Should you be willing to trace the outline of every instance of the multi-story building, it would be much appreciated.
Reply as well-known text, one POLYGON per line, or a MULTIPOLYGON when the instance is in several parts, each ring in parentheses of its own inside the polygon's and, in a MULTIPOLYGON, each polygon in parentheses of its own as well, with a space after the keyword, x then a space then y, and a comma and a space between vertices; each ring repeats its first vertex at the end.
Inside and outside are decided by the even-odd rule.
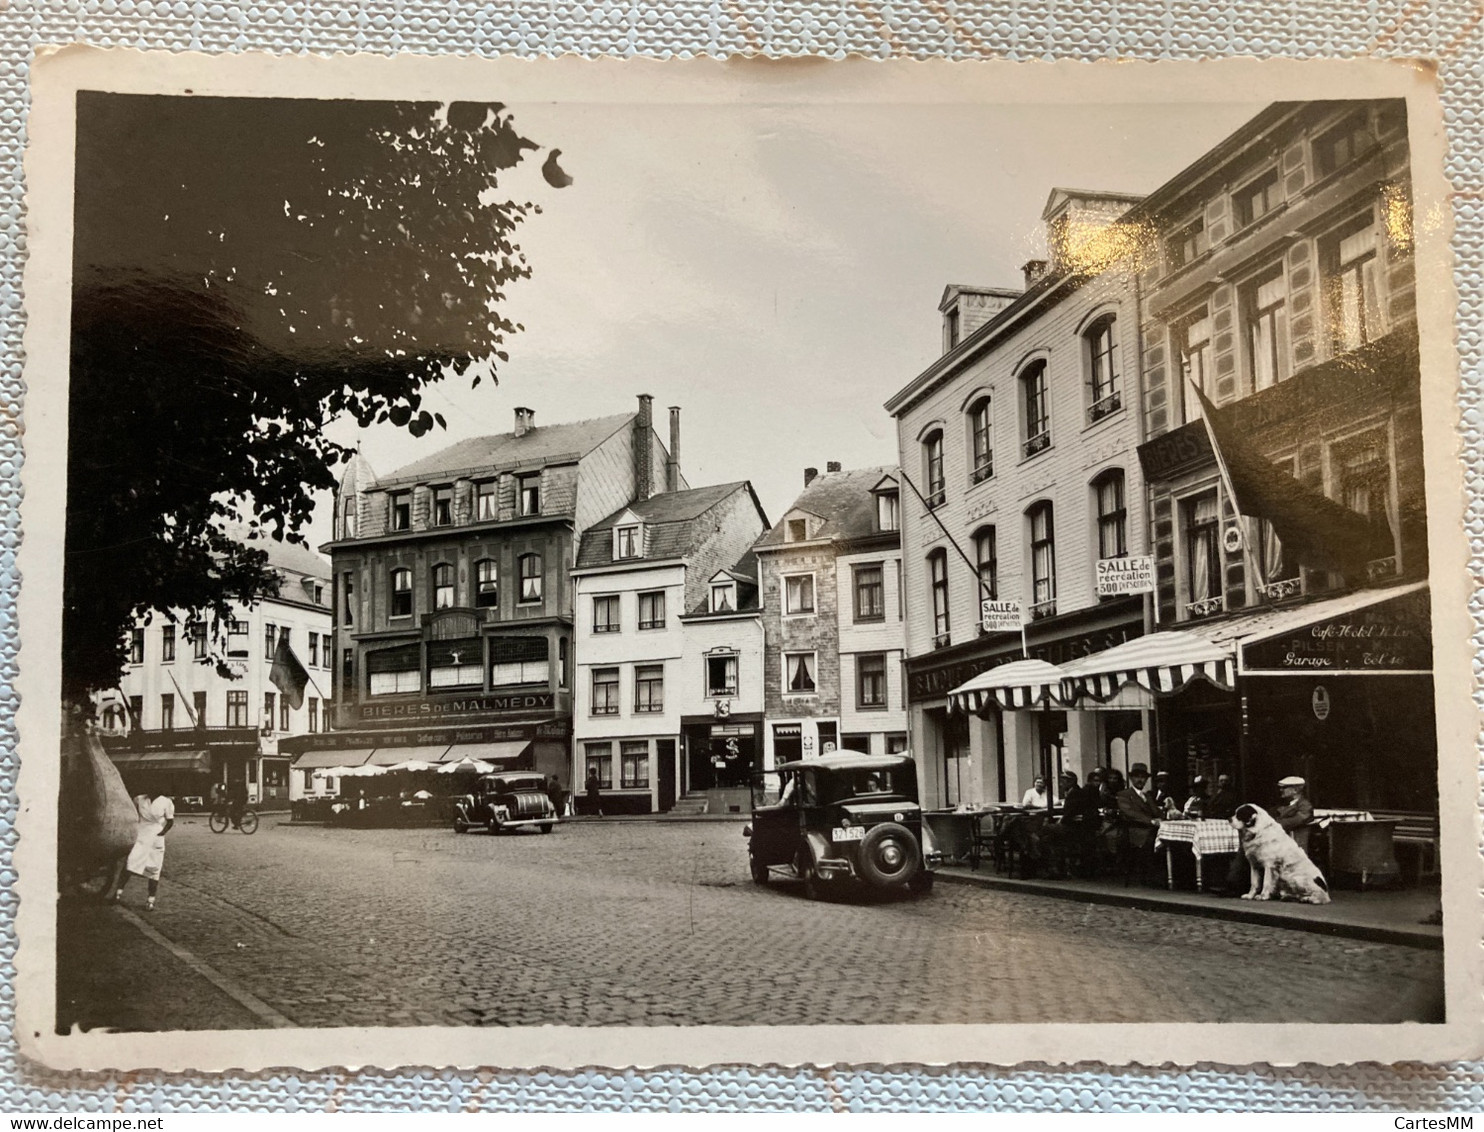
POLYGON ((243 783, 253 805, 285 806, 302 791, 304 783, 290 778, 290 758, 280 745, 292 746, 291 737, 322 731, 329 724, 333 653, 329 562, 308 549, 276 541, 250 542, 268 552, 268 563, 279 579, 279 593, 250 606, 235 604, 229 622, 213 627, 177 612, 150 611, 129 632, 129 661, 115 694, 100 696, 105 747, 131 790, 165 791, 178 800, 207 797, 212 783, 243 783), (297 709, 269 679, 279 644, 286 643, 309 674, 303 702, 297 709), (220 672, 211 657, 214 640, 222 643, 226 673, 220 672))
POLYGON ((1402 101, 1274 104, 1143 201, 1123 219, 1150 247, 1142 275, 1146 441, 1139 452, 1150 487, 1159 623, 1235 650, 1237 688, 1215 688, 1204 682, 1161 702, 1159 758, 1177 775, 1212 769, 1235 772, 1253 799, 1268 799, 1278 776, 1306 776, 1318 805, 1436 812, 1436 767, 1428 610, 1426 529, 1406 115, 1402 101), (1213 448, 1197 389, 1215 406, 1213 448))
POLYGON ((638 412, 539 427, 530 409, 516 408, 513 432, 462 441, 380 478, 362 461, 352 463, 341 482, 331 553, 334 579, 336 732, 299 742, 298 769, 358 763, 393 764, 412 758, 438 763, 468 758, 536 768, 570 785, 573 658, 573 602, 570 576, 584 532, 603 519, 660 491, 685 488, 677 460, 679 410, 672 410, 669 452, 653 429, 651 397, 639 396, 638 412))
POLYGON ((629 504, 586 530, 572 575, 575 606, 574 782, 583 783, 595 771, 602 789, 604 813, 669 811, 693 777, 682 763, 682 731, 686 683, 700 684, 700 673, 687 668, 685 640, 693 625, 681 615, 706 607, 714 574, 734 563, 769 526, 750 483, 740 482, 671 492, 629 504))
POLYGON ((1139 198, 1056 188, 1043 211, 1051 260, 1027 263, 1023 290, 949 286, 940 305, 944 318, 943 354, 886 403, 896 421, 902 473, 902 565, 907 607, 907 700, 924 796, 933 804, 1018 800, 1036 776, 1062 763, 1080 771, 1145 750, 1145 703, 1131 694, 1077 712, 1012 710, 973 715, 951 709, 950 692, 973 676, 1026 655, 1059 664, 1138 636, 1143 631, 1143 599, 1098 592, 1099 563, 1147 553, 1143 481, 1139 464, 1138 319, 1134 288, 1111 233, 1114 221, 1139 198), (1025 631, 996 625, 986 633, 980 611, 986 598, 1018 607, 1025 631))
POLYGON ((790 760, 818 756, 840 747, 879 752, 905 750, 906 724, 900 670, 904 644, 897 469, 880 467, 844 471, 832 461, 823 475, 806 468, 803 490, 779 522, 756 544, 765 646, 764 667, 765 711, 764 770, 790 760))

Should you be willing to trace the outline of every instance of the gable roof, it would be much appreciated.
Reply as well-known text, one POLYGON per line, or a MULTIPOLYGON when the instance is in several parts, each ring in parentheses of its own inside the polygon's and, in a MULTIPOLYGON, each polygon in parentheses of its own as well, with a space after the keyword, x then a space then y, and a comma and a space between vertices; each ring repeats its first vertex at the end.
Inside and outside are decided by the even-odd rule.
POLYGON ((618 525, 625 525, 633 516, 645 526, 644 558, 638 561, 685 557, 698 547, 715 528, 704 520, 710 511, 739 492, 748 493, 763 522, 765 517, 749 481, 728 483, 655 495, 646 500, 633 502, 589 528, 583 536, 576 565, 578 569, 612 564, 612 538, 606 536, 618 525))
POLYGON ((459 474, 549 463, 561 458, 576 459, 586 455, 623 428, 632 426, 636 413, 626 413, 591 419, 534 427, 518 438, 513 432, 465 439, 380 477, 380 487, 393 483, 426 481, 433 478, 451 478, 459 474))
MULTIPOLYGON (((785 515, 803 510, 819 516, 823 521, 810 539, 854 539, 877 535, 875 500, 871 491, 885 476, 897 476, 897 466, 877 466, 820 474, 810 483, 789 507, 785 515)), ((786 518, 773 527, 756 545, 759 550, 785 545, 786 518)))

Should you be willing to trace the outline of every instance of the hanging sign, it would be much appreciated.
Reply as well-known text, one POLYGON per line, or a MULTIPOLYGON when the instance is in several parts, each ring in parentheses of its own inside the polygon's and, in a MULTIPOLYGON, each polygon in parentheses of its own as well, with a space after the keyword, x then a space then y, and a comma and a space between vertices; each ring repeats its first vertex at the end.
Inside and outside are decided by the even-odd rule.
POLYGON ((1096 564, 1096 592, 1099 597, 1139 594, 1153 592, 1155 588, 1154 565, 1152 556, 1126 556, 1114 558, 1100 559, 1096 564))
POLYGON ((1007 632, 1019 632, 1022 624, 1021 609, 1018 601, 1002 601, 987 599, 981 599, 981 622, 984 633, 1007 632))
POLYGON ((1331 709, 1331 701, 1326 688, 1322 685, 1317 685, 1313 690, 1311 698, 1311 706, 1316 719, 1322 722, 1329 717, 1331 709))
POLYGON ((1223 531, 1223 546, 1227 553, 1234 554, 1242 549, 1244 541, 1243 534, 1240 528, 1235 525, 1230 525, 1223 531))

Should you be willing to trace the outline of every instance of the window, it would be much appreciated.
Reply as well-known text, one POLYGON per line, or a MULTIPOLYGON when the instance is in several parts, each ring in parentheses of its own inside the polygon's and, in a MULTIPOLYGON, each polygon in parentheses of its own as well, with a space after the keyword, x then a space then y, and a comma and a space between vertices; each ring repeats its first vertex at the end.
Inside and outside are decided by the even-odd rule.
POLYGON ((735 595, 735 584, 730 582, 713 583, 711 587, 711 612, 730 612, 736 608, 735 595))
POLYGON ((612 744, 608 742, 585 743, 585 780, 590 780, 595 770, 599 788, 612 789, 612 744))
POLYGON ((592 715, 617 715, 619 710, 619 669, 614 667, 592 669, 592 715))
POLYGON ((280 697, 279 708, 279 730, 286 732, 291 731, 291 714, 292 706, 287 696, 280 697))
POLYGON ((736 654, 719 654, 706 657, 705 661, 706 693, 707 697, 731 697, 738 695, 738 667, 739 659, 736 654))
POLYGON ((262 724, 264 730, 270 731, 274 730, 275 720, 276 694, 267 691, 264 695, 264 702, 262 724))
POLYGON ((499 603, 498 570, 497 561, 490 559, 482 559, 475 563, 475 606, 482 608, 497 608, 499 603))
POLYGON ((639 630, 664 629, 666 622, 666 613, 665 592, 662 590, 640 593, 638 597, 638 626, 639 630))
POLYGON ((877 510, 877 526, 880 531, 895 531, 899 529, 899 496, 896 491, 878 493, 876 498, 877 510))
POLYGON ((621 787, 627 789, 647 788, 649 784, 649 743, 645 740, 621 741, 621 787))
POLYGON ((1354 160, 1371 152, 1376 146, 1376 142, 1363 113, 1348 118, 1340 124, 1321 135, 1314 143, 1315 165, 1321 177, 1336 171, 1354 160))
POLYGON ((397 647, 383 648, 367 653, 365 659, 369 694, 373 696, 416 693, 422 690, 422 678, 423 650, 420 644, 414 643, 397 647))
POLYGON ((977 572, 980 584, 980 599, 997 600, 997 545, 996 532, 993 526, 978 528, 973 537, 977 572))
POLYGON ((162 625, 162 650, 161 657, 163 663, 174 662, 176 649, 176 627, 172 624, 162 625))
POLYGON ((1056 584, 1055 577, 1054 521, 1052 503, 1043 501, 1032 506, 1027 513, 1030 537, 1033 608, 1030 615, 1034 618, 1055 613, 1056 584))
POLYGON ((231 657, 245 657, 249 655, 248 637, 250 630, 250 626, 248 622, 240 620, 232 620, 228 626, 227 655, 231 657))
POLYGON ((932 509, 942 504, 946 497, 946 485, 944 469, 944 444, 942 431, 933 431, 922 442, 927 504, 932 509))
POLYGON ((1390 464, 1386 432, 1383 428, 1374 430, 1334 443, 1329 454, 1340 502, 1351 511, 1366 517, 1377 530, 1376 544, 1394 546, 1396 513, 1392 504, 1390 464))
POLYGON ((1264 389, 1288 378, 1288 336, 1286 310, 1286 288, 1280 266, 1243 288, 1242 305, 1248 368, 1254 390, 1264 389))
POLYGON ((312 599, 314 604, 319 606, 324 604, 324 597, 323 586, 317 583, 313 585, 313 592, 312 599))
POLYGON ((195 717, 194 722, 197 727, 205 727, 207 723, 207 693, 203 691, 193 692, 193 708, 195 717))
POLYGON ((860 654, 856 660, 857 682, 857 706, 862 709, 884 709, 886 705, 886 665, 885 654, 860 654))
POLYGON ((319 634, 311 630, 308 634, 308 646, 309 666, 314 667, 319 667, 319 634))
POLYGON ((173 694, 161 694, 160 703, 161 730, 170 731, 174 730, 174 710, 175 698, 173 694))
POLYGON ((558 640, 558 687, 565 690, 568 686, 568 639, 561 636, 558 640))
POLYGON ((801 518, 787 519, 785 535, 785 542, 798 542, 805 541, 808 536, 806 520, 801 518))
POLYGON ((199 621, 187 625, 187 633, 192 643, 193 659, 198 660, 206 659, 208 652, 208 643, 205 625, 199 621))
POLYGON ((1221 609, 1222 562, 1219 532, 1219 514, 1217 493, 1213 490, 1183 501, 1181 505, 1185 558, 1186 604, 1186 616, 1202 616, 1221 609))
POLYGON ((433 487, 433 522, 435 526, 447 526, 453 524, 453 489, 451 484, 433 487))
POLYGON ((354 611, 354 594, 353 573, 347 572, 342 575, 342 596, 343 600, 342 619, 345 626, 350 627, 355 624, 354 611))
POLYGON ((390 617, 410 617, 413 611, 412 572, 407 568, 395 568, 390 573, 390 584, 391 594, 390 617))
POLYGON ((791 615, 813 614, 815 609, 814 578, 813 574, 801 574, 784 576, 785 600, 785 613, 791 615))
POLYGON ((402 531, 409 530, 411 525, 411 492, 402 491, 391 493, 389 497, 389 526, 392 531, 402 531))
POLYGON ((144 726, 143 721, 143 696, 130 696, 128 700, 131 730, 142 730, 144 726))
POLYGON ((520 476, 518 480, 519 513, 523 516, 532 516, 541 514, 541 478, 539 473, 520 476))
POLYGON ((1126 528, 1125 480, 1123 471, 1115 469, 1104 473, 1094 481, 1094 492, 1096 504, 1098 531, 1098 556, 1103 559, 1121 557, 1127 555, 1126 528))
POLYGON ((1239 227, 1246 227, 1271 212, 1281 203, 1277 168, 1272 168, 1239 189, 1233 196, 1234 210, 1239 227))
POLYGON ((228 690, 226 694, 226 727, 248 727, 248 707, 247 702, 248 692, 244 690, 228 690))
POLYGON ((485 480, 476 484, 476 513, 478 521, 489 521, 497 519, 498 515, 497 504, 497 482, 492 480, 485 480))
POLYGON ((933 618, 934 647, 943 647, 948 643, 950 636, 949 600, 946 550, 940 548, 931 552, 927 557, 930 586, 930 595, 933 618))
POLYGON ((663 665, 638 665, 635 669, 635 688, 634 713, 658 713, 663 711, 664 691, 663 665))
POLYGON ((1197 259, 1209 249, 1209 242, 1202 215, 1195 218, 1179 228, 1170 236, 1166 243, 1166 251, 1169 268, 1173 271, 1190 263, 1197 259))
POLYGON ((640 557, 641 553, 640 546, 641 542, 639 525, 630 525, 616 528, 614 555, 616 559, 630 559, 640 557))
POLYGON ((1380 336, 1381 314, 1379 297, 1376 229, 1370 216, 1364 216, 1319 244, 1326 317, 1328 322, 1331 351, 1336 354, 1355 349, 1380 336))
POLYGON ((441 563, 434 566, 432 572, 433 596, 433 609, 438 610, 453 608, 455 599, 455 568, 449 563, 441 563))
POLYGON ((480 687, 483 681, 483 650, 481 642, 477 637, 443 641, 431 641, 427 643, 428 689, 480 687))
POLYGON ((307 701, 307 728, 310 733, 314 733, 320 730, 319 720, 320 702, 316 697, 309 697, 307 701))
POLYGON ((347 647, 342 650, 342 680, 347 689, 355 686, 355 657, 354 648, 347 647))
POLYGON ((520 603, 538 603, 542 601, 543 585, 543 569, 542 556, 537 553, 528 553, 519 556, 518 562, 520 590, 519 599, 520 603))
POLYGON ((855 621, 878 621, 884 619, 884 600, 883 567, 880 563, 854 567, 855 621))
POLYGON ((993 456, 991 422, 991 399, 985 396, 970 408, 968 417, 971 461, 970 479, 975 485, 993 476, 993 456))
POLYGON ((1117 411, 1122 406, 1119 386, 1118 348, 1115 318, 1106 317, 1095 323, 1084 336, 1087 351, 1088 377, 1090 400, 1088 415, 1089 423, 1094 423, 1117 411))
POLYGON ((291 629, 287 627, 282 627, 279 634, 280 643, 287 649, 290 645, 291 629))
POLYGON ((130 664, 140 664, 144 663, 145 647, 145 630, 141 627, 136 627, 130 630, 129 658, 130 664))
POLYGON ((593 633, 619 632, 620 628, 620 600, 618 595, 604 595, 593 598, 593 633))
POLYGON ((1191 422, 1199 418, 1199 401, 1192 390, 1193 386, 1209 396, 1213 393, 1212 382, 1212 360, 1211 323, 1207 308, 1202 306, 1172 328, 1172 346, 1180 360, 1182 378, 1179 385, 1184 422, 1191 422))
POLYGON ((960 340, 960 313, 957 307, 953 307, 945 313, 945 351, 954 349, 960 340))
POLYGON ((1021 389, 1024 430, 1023 455, 1028 458, 1050 447, 1049 420, 1046 383, 1046 368, 1044 362, 1036 362, 1023 373, 1019 379, 1021 389))
POLYGON ((549 647, 546 639, 541 637, 492 638, 489 646, 491 661, 491 684, 496 687, 523 686, 548 686, 550 681, 549 647))
POLYGON ((816 694, 816 656, 814 652, 784 653, 785 671, 785 692, 791 694, 812 695, 816 694))

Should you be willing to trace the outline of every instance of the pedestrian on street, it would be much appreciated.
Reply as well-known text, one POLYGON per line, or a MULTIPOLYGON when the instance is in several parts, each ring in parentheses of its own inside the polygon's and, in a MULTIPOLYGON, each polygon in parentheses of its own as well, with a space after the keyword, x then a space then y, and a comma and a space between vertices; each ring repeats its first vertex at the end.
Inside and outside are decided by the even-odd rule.
POLYGON ((121 902, 130 874, 144 877, 147 882, 147 910, 154 910, 163 861, 165 845, 164 836, 173 826, 175 814, 173 800, 163 794, 152 799, 147 793, 139 793, 134 799, 138 820, 135 843, 126 860, 126 870, 114 895, 115 902, 121 902))
POLYGON ((585 786, 585 792, 589 810, 592 815, 602 817, 601 800, 601 787, 597 767, 590 767, 585 786))

